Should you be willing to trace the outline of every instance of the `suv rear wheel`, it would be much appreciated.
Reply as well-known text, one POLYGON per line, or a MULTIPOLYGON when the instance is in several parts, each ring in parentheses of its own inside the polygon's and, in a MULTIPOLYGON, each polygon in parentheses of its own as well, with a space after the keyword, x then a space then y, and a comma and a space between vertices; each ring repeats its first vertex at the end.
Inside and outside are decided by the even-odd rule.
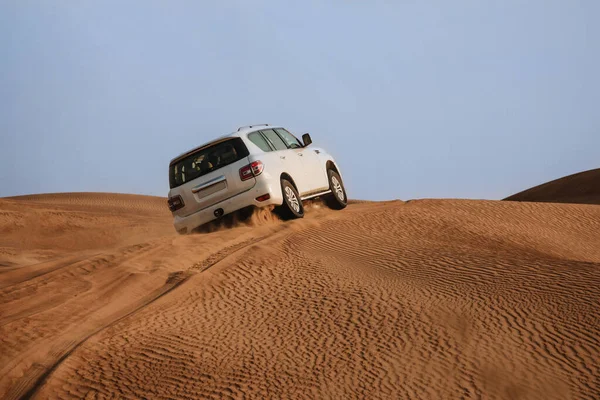
POLYGON ((326 202, 331 209, 341 210, 347 206, 347 197, 343 182, 340 176, 336 171, 332 170, 328 170, 329 187, 332 193, 326 197, 326 202))
POLYGON ((302 218, 304 215, 304 210, 302 202, 299 195, 297 191, 291 183, 287 179, 282 179, 281 184, 283 196, 283 204, 281 208, 282 212, 282 216, 289 218, 302 218))

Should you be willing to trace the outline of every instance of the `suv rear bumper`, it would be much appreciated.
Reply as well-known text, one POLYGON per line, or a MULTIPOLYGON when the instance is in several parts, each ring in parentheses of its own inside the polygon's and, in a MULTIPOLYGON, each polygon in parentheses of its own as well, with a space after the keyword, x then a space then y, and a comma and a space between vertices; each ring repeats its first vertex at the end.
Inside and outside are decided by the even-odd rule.
POLYGON ((251 189, 191 214, 187 216, 175 216, 173 221, 175 229, 180 233, 189 233, 194 229, 213 220, 217 219, 214 212, 219 209, 223 209, 223 216, 249 206, 264 207, 270 205, 280 205, 284 202, 279 181, 275 183, 264 179, 258 179, 255 185, 251 189), (270 199, 260 202, 255 199, 266 194, 270 194, 270 199))

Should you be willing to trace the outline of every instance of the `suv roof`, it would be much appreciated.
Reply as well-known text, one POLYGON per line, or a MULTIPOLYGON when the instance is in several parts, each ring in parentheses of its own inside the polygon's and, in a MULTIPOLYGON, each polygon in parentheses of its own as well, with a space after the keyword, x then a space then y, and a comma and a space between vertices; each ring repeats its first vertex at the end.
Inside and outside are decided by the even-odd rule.
POLYGON ((268 124, 254 124, 256 125, 251 125, 239 127, 237 130, 237 132, 239 132, 243 130, 253 129, 259 127, 265 127, 271 126, 268 124))
POLYGON ((283 127, 277 125, 263 124, 254 124, 256 125, 251 125, 239 127, 236 131, 228 134, 222 135, 212 140, 194 148, 184 152, 175 157, 171 159, 170 164, 182 158, 187 155, 196 151, 206 146, 220 141, 225 139, 245 136, 250 133, 264 129, 268 129, 283 128, 283 127))

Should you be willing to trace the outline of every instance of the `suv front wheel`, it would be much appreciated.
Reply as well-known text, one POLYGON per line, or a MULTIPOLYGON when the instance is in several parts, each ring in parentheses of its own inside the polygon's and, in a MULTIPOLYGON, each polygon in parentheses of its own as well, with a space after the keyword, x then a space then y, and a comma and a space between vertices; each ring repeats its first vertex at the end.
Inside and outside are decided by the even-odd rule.
POLYGON ((343 182, 340 176, 336 171, 332 170, 328 170, 329 187, 332 193, 326 197, 326 201, 329 207, 333 209, 340 210, 347 206, 347 197, 343 182))

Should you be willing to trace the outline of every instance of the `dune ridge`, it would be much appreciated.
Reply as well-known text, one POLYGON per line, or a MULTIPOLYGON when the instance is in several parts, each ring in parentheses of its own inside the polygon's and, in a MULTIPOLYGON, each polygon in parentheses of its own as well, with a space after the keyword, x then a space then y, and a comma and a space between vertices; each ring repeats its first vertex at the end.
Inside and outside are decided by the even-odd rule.
POLYGON ((600 206, 463 200, 425 200, 355 203, 339 213, 313 204, 304 220, 282 221, 258 215, 251 223, 203 234, 176 236, 168 212, 159 208, 165 199, 103 194, 71 195, 0 199, 1 246, 18 255, 1 254, 0 281, 0 398, 414 398, 487 398, 594 399, 600 397, 600 290, 600 206), (89 218, 74 224, 72 214, 87 213, 89 218), (34 231, 36 217, 50 221, 34 231), (106 238, 96 244, 98 228, 106 238), (36 236, 60 231, 51 239, 36 236), (110 230, 97 227, 109 223, 110 230))
POLYGON ((512 201, 543 202, 571 203, 578 204, 600 204, 600 169, 594 169, 563 177, 531 188, 508 197, 503 200, 512 201))

